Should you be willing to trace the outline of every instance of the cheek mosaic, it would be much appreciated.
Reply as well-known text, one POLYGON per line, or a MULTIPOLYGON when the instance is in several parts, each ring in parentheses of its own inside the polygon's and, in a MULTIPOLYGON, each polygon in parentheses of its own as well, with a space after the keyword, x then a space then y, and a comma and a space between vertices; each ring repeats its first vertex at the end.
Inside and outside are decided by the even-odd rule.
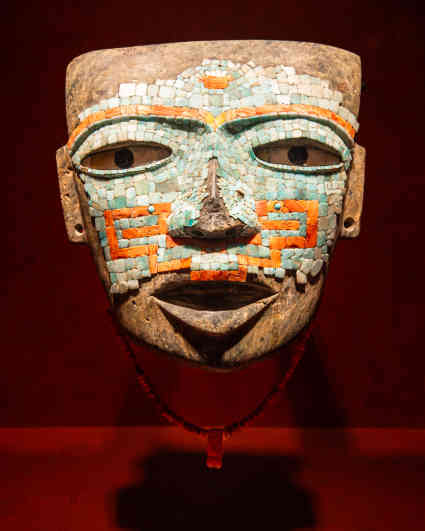
POLYGON ((189 269, 191 280, 221 280, 242 281, 261 270, 267 275, 281 280, 290 270, 296 274, 297 283, 306 284, 310 278, 317 276, 327 261, 336 236, 338 216, 342 208, 355 131, 359 128, 355 117, 342 106, 342 94, 329 89, 328 82, 305 75, 297 75, 292 67, 263 68, 251 62, 245 65, 235 64, 229 61, 205 60, 200 66, 183 71, 175 80, 157 80, 155 84, 135 83, 121 84, 117 97, 102 101, 80 114, 80 124, 72 134, 68 143, 73 163, 86 190, 92 218, 98 234, 110 275, 111 293, 122 293, 138 288, 141 281, 159 273, 189 269), (188 238, 184 230, 197 225, 204 201, 208 198, 208 165, 212 158, 217 160, 216 179, 217 187, 229 214, 258 232, 252 238, 239 241, 188 238), (169 147, 172 154, 161 160, 126 169, 94 169, 84 165, 85 157, 118 143, 154 143, 169 147), (310 141, 339 156, 339 163, 320 166, 269 163, 257 157, 254 149, 274 141, 310 141))

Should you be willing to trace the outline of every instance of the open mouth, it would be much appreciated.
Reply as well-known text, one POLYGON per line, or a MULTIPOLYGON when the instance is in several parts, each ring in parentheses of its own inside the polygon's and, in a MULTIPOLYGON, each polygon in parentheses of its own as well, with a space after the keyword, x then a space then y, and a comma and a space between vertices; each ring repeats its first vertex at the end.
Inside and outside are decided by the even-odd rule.
POLYGON ((275 294, 273 290, 268 287, 252 283, 216 282, 192 282, 174 286, 170 286, 155 293, 155 298, 163 302, 190 309, 202 311, 218 312, 238 309, 267 298, 275 294))
POLYGON ((243 336, 253 327, 267 307, 277 298, 278 294, 268 287, 256 284, 239 284, 228 282, 215 282, 201 283, 191 282, 174 286, 170 286, 155 293, 153 298, 176 330, 186 338, 197 350, 206 363, 211 366, 220 366, 224 352, 240 341, 243 336))

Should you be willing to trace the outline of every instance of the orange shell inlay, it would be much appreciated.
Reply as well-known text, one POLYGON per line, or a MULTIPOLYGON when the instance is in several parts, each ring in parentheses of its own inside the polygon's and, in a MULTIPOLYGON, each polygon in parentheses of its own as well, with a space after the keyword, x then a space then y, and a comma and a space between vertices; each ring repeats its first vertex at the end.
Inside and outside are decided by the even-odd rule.
POLYGON ((75 141, 83 131, 95 123, 115 117, 144 116, 164 116, 172 118, 189 118, 207 123, 214 130, 223 124, 233 120, 238 119, 269 114, 293 114, 324 118, 337 124, 343 128, 352 139, 355 135, 355 130, 351 124, 335 113, 329 110, 314 106, 305 104, 293 104, 289 105, 279 104, 272 104, 259 107, 251 107, 227 110, 215 117, 210 113, 202 109, 198 109, 186 107, 169 107, 157 105, 125 105, 104 111, 97 111, 85 118, 74 130, 71 134, 67 144, 67 148, 71 149, 75 141))
POLYGON ((222 89, 226 88, 229 84, 229 82, 233 80, 232 76, 205 76, 200 79, 203 83, 205 88, 210 89, 222 89))
MULTIPOLYGON (((317 242, 318 220, 318 200, 284 200, 280 201, 282 212, 305 212, 307 216, 306 236, 271 237, 269 245, 270 251, 270 258, 264 258, 248 256, 244 254, 237 254, 238 267, 237 271, 225 271, 209 270, 191 271, 191 280, 224 280, 241 282, 246 280, 248 266, 275 268, 281 268, 281 250, 287 248, 310 248, 316 246, 317 242)), ((159 262, 157 258, 158 250, 158 244, 147 244, 124 248, 119 248, 114 221, 125 218, 133 218, 150 214, 147 206, 140 206, 104 211, 105 225, 105 230, 110 250, 111 259, 126 258, 133 258, 147 255, 151 274, 191 268, 191 257, 159 262)), ((122 229, 122 238, 131 239, 162 234, 166 235, 166 247, 170 248, 188 244, 198 251, 205 252, 211 251, 226 252, 226 243, 222 241, 203 239, 191 239, 173 238, 167 234, 168 228, 166 220, 167 216, 171 211, 171 205, 167 203, 153 204, 159 219, 157 225, 135 228, 122 229)), ((267 212, 274 211, 274 201, 263 201, 257 201, 256 206, 260 224, 264 230, 299 230, 299 220, 267 220, 267 212)), ((258 233, 250 239, 249 244, 254 245, 262 245, 261 233, 258 233)))

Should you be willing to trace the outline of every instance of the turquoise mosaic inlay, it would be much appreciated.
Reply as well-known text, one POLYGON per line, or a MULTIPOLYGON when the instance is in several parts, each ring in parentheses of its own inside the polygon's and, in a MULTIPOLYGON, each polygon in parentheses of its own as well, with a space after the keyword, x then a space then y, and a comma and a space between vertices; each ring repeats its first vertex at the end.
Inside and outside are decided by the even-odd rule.
POLYGON ((163 272, 187 269, 198 279, 197 272, 214 271, 226 274, 241 271, 246 275, 263 273, 278 279, 299 271, 296 282, 303 283, 318 275, 328 259, 337 234, 338 217, 342 210, 353 140, 349 133, 349 126, 357 130, 357 120, 343 105, 343 94, 330 88, 327 80, 297 74, 293 68, 284 66, 264 68, 251 62, 243 65, 214 59, 183 72, 173 80, 158 80, 152 84, 134 82, 121 84, 117 95, 85 110, 79 115, 81 123, 96 112, 101 117, 77 133, 70 146, 72 160, 86 191, 92 216, 110 275, 112 293, 122 293, 138 287, 141 280, 163 272), (210 159, 217 159, 216 182, 218 192, 230 216, 258 232, 251 242, 216 242, 215 247, 187 238, 186 229, 197 225, 204 202, 208 197, 208 167, 210 159), (87 157, 111 149, 152 145, 168 147, 171 152, 166 158, 126 168, 115 167, 95 168, 86 165, 87 157), (338 159, 337 163, 318 165, 267 162, 254 154, 257 147, 278 143, 321 147, 338 159), (238 114, 235 119, 219 118, 226 111, 275 105, 277 110, 250 116, 238 114), (180 108, 198 110, 199 116, 187 111, 166 113, 166 108, 180 108), (125 112, 108 115, 100 112, 118 108, 125 112), (278 106, 295 106, 287 109, 278 106))

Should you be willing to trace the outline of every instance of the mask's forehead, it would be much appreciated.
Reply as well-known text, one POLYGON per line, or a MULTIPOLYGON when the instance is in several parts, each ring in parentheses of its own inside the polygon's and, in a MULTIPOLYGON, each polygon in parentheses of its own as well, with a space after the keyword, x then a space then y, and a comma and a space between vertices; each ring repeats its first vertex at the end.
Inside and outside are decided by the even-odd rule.
POLYGON ((96 51, 78 57, 68 66, 66 94, 68 126, 70 133, 79 124, 82 112, 109 99, 133 93, 133 85, 143 96, 144 86, 157 85, 158 91, 154 96, 169 105, 176 100, 177 89, 183 106, 184 95, 193 97, 191 107, 199 108, 208 107, 223 110, 224 100, 231 109, 233 104, 240 106, 244 98, 251 98, 251 104, 256 106, 271 103, 282 104, 288 101, 290 94, 280 91, 278 84, 288 84, 297 88, 297 95, 322 100, 322 104, 329 100, 355 117, 358 113, 360 90, 360 58, 352 53, 336 48, 317 44, 281 41, 207 41, 156 45, 96 51), (211 102, 198 99, 206 90, 211 97, 211 102), (261 97, 266 91, 268 98, 261 97), (299 86, 306 90, 300 92, 299 86))

